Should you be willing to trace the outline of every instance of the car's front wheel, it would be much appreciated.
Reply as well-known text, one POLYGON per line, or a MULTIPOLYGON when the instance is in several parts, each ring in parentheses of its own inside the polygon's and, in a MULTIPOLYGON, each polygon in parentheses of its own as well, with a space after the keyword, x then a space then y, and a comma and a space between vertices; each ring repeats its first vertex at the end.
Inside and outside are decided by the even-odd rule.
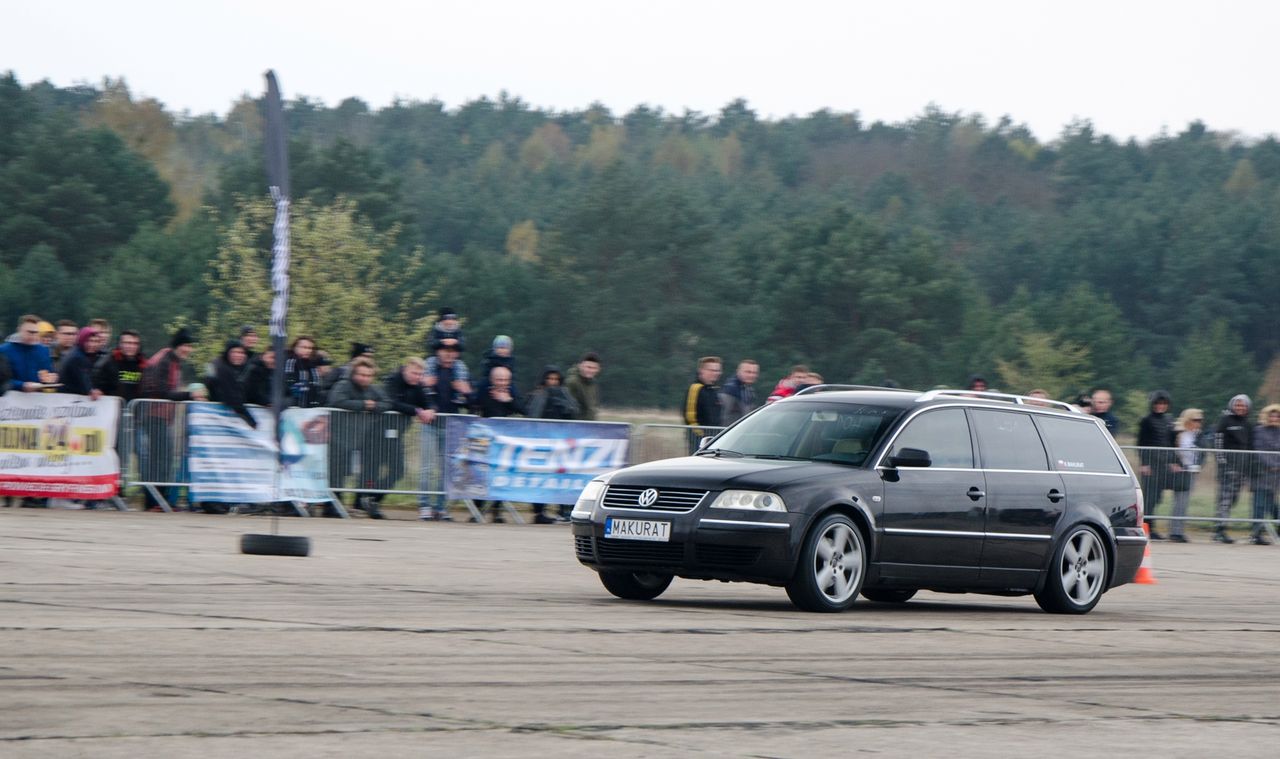
POLYGON ((789 598, 799 609, 816 612, 838 612, 849 608, 857 598, 865 574, 867 559, 864 539, 861 532, 848 516, 834 512, 817 523, 805 538, 795 576, 786 588, 789 598))
POLYGON ((1072 529, 1055 549, 1049 571, 1041 590, 1035 594, 1036 601, 1044 611, 1051 613, 1074 614, 1084 614, 1093 609, 1101 598, 1108 574, 1108 553, 1101 537, 1092 528, 1081 526, 1072 529))
POLYGON ((610 593, 619 598, 631 600, 651 600, 662 594, 672 582, 673 575, 669 574, 610 570, 601 570, 598 574, 603 585, 610 593))

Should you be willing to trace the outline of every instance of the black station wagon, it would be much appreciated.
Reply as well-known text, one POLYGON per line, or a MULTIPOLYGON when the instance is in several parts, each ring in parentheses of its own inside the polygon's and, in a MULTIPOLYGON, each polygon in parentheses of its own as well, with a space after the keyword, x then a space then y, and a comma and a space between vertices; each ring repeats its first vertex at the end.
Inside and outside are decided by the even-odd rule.
POLYGON ((1064 403, 1011 395, 952 390, 908 391, 821 386, 755 411, 705 444, 695 455, 625 468, 596 479, 584 489, 571 515, 577 559, 597 571, 607 591, 621 598, 648 600, 661 595, 675 577, 781 585, 795 605, 808 611, 835 612, 851 607, 859 594, 873 602, 904 603, 920 590, 1033 596, 1046 612, 1081 614, 1092 610, 1105 590, 1133 581, 1146 546, 1138 481, 1102 422, 1064 403))

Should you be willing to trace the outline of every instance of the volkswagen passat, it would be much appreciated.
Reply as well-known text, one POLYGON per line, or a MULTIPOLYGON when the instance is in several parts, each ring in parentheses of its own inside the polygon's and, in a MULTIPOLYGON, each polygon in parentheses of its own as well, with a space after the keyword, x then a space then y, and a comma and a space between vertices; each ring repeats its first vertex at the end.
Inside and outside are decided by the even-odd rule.
POLYGON ((758 410, 721 433, 692 456, 637 465, 597 478, 584 489, 571 515, 577 559, 598 572, 605 589, 620 598, 648 600, 661 595, 675 577, 763 583, 783 587, 796 607, 831 613, 849 608, 860 595, 873 602, 904 603, 920 590, 1033 596, 1046 612, 1081 614, 1092 610, 1106 590, 1133 580, 1145 548, 1139 487, 1133 472, 1101 422, 1064 403, 1002 394, 953 391, 845 390, 822 386, 758 410))

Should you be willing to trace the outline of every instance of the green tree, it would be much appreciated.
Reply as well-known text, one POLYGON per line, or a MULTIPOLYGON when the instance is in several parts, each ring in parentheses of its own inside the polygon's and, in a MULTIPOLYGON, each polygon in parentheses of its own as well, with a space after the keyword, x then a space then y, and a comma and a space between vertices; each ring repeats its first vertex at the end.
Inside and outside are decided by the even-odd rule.
MULTIPOLYGON (((291 335, 306 334, 314 336, 321 348, 341 354, 352 341, 376 342, 383 362, 391 364, 411 355, 421 355, 431 321, 426 315, 427 303, 393 296, 403 281, 404 272, 386 268, 382 262, 394 240, 361 221, 354 203, 341 198, 331 205, 319 206, 305 200, 292 208, 289 311, 288 324, 291 335)), ((241 323, 261 324, 269 317, 272 297, 269 274, 271 262, 271 232, 275 210, 270 200, 243 201, 230 226, 226 229, 204 280, 210 294, 210 312, 200 328, 200 349, 205 356, 215 354, 227 337, 235 335, 241 323)))
POLYGON ((1229 398, 1238 393, 1247 393, 1259 386, 1259 374, 1250 357, 1245 351, 1238 335, 1232 331, 1225 320, 1219 319, 1193 333, 1187 341, 1172 368, 1172 395, 1179 407, 1200 407, 1211 417, 1216 411, 1225 408, 1229 398))

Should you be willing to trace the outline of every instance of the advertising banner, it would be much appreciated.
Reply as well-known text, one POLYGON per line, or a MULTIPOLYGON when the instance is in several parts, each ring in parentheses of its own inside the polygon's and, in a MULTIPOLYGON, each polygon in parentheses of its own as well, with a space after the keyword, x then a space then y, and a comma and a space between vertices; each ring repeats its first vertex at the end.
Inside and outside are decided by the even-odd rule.
POLYGON ((0 398, 0 495, 91 500, 109 499, 119 492, 119 459, 115 448, 120 406, 119 398, 103 397, 95 401, 85 396, 64 394, 28 393, 9 391, 0 398))
POLYGON ((328 435, 328 412, 323 409, 286 409, 281 420, 281 445, 278 453, 275 443, 275 423, 270 411, 260 408, 248 409, 258 425, 255 430, 226 406, 213 403, 190 403, 187 409, 188 444, 187 448, 190 497, 193 502, 264 503, 283 501, 319 502, 329 500, 327 479, 328 435))
POLYGON ((446 488, 449 497, 551 504, 573 504, 585 484, 598 475, 627 465, 629 424, 566 422, 503 418, 447 417, 445 432, 446 488))

